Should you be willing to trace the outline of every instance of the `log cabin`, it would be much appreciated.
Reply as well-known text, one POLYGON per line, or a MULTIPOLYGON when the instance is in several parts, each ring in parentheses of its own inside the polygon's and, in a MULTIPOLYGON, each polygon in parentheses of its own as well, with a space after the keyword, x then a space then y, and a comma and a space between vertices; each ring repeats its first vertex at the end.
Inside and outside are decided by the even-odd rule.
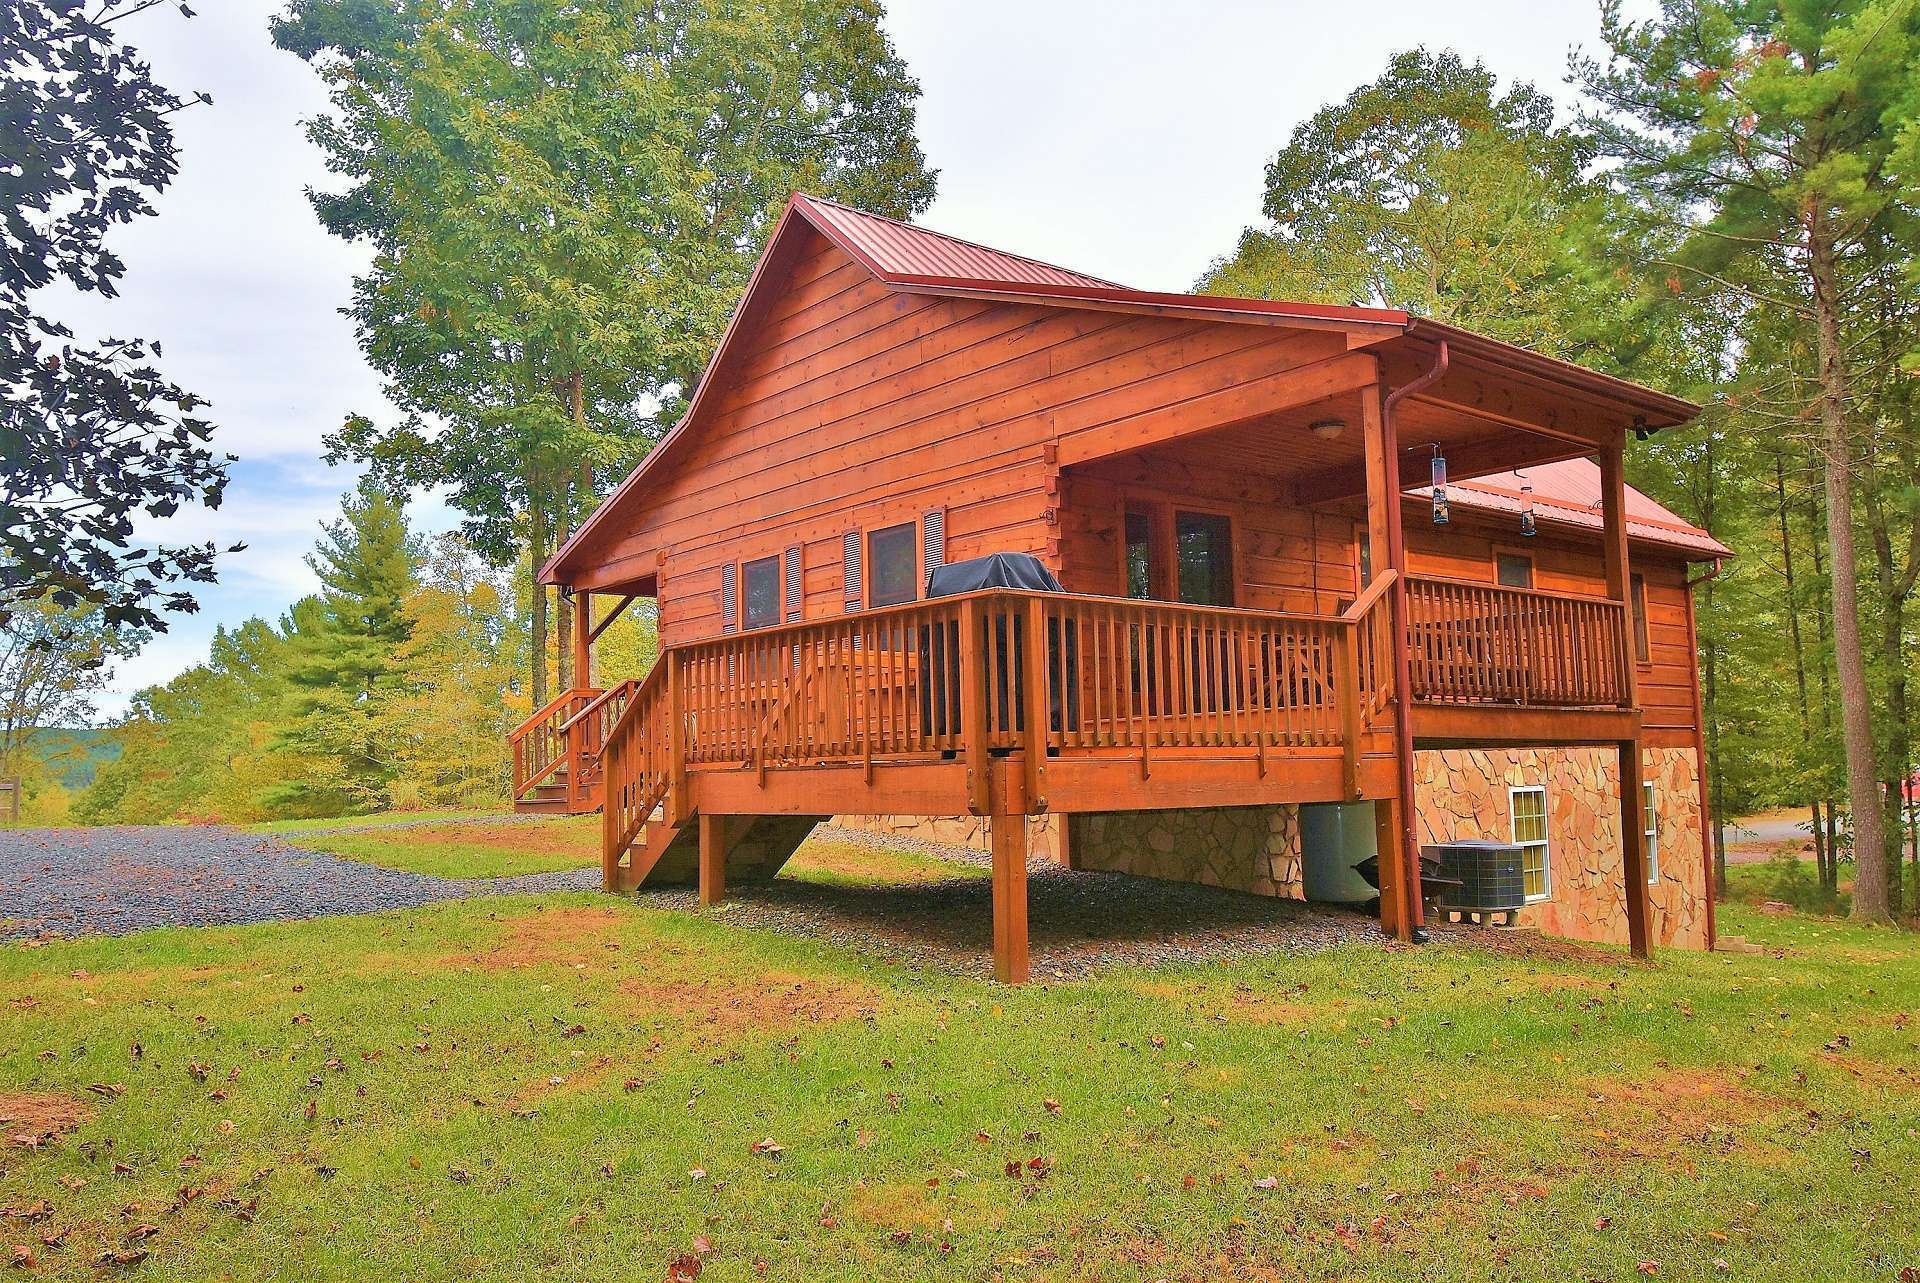
POLYGON ((573 685, 512 733, 517 806, 602 813, 603 881, 610 892, 691 880, 710 904, 732 884, 770 877, 821 820, 959 833, 991 849, 995 976, 1027 977, 1027 853, 1036 843, 1063 864, 1299 897, 1328 822, 1372 855, 1382 929, 1404 940, 1425 936, 1422 846, 1476 838, 1520 847, 1526 924, 1630 946, 1712 946, 1690 569, 1728 550, 1624 483, 1624 442, 1694 418, 1691 402, 1398 310, 1144 292, 799 193, 790 199, 682 418, 540 570, 577 604, 573 685), (594 686, 592 643, 627 603, 657 603, 661 657, 642 678, 594 686), (1051 573, 1048 585, 929 594, 936 573, 993 554, 1023 554, 1051 573))

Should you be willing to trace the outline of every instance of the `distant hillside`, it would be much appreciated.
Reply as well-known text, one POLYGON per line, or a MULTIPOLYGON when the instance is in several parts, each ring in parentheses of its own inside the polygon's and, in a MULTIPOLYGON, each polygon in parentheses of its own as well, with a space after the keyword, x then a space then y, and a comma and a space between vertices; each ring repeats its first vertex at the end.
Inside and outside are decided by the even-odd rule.
POLYGON ((111 730, 84 728, 45 728, 29 732, 29 747, 48 768, 53 778, 69 791, 78 791, 91 783, 99 767, 118 758, 122 748, 111 730))

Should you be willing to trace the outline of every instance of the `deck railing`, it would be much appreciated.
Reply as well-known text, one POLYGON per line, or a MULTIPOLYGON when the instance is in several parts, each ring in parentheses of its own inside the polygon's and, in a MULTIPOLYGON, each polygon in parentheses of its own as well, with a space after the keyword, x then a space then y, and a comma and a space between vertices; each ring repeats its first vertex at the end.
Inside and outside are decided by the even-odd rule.
MULTIPOLYGON (((672 783, 690 766, 771 766, 987 755, 1023 748, 1031 769, 1051 753, 1088 751, 1139 757, 1144 769, 1156 751, 1202 748, 1342 751, 1355 788, 1362 737, 1384 717, 1391 694, 1387 575, 1342 617, 1222 609, 1137 600, 995 590, 716 638, 670 648, 605 731, 594 755, 603 779, 610 850, 623 851, 656 807, 672 799, 672 783)), ((590 722, 605 696, 575 714, 579 723, 590 722)))
POLYGON ((569 765, 569 734, 563 727, 602 692, 591 688, 572 688, 557 696, 526 719, 508 735, 513 757, 513 792, 516 799, 522 799, 556 775, 561 767, 569 765))
POLYGON ((1413 699, 1429 702, 1557 707, 1614 707, 1626 702, 1628 688, 1625 609, 1618 601, 1426 577, 1407 578, 1409 656, 1413 699))

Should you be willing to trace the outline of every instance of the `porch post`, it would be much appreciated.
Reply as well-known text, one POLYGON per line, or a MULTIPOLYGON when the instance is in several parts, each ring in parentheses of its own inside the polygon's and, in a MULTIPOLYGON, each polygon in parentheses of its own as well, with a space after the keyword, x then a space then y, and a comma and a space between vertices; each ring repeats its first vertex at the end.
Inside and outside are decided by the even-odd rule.
POLYGON ((1604 560, 1608 595, 1621 606, 1622 629, 1617 660, 1621 684, 1621 707, 1638 708, 1637 667, 1633 655, 1635 624, 1631 594, 1631 576, 1625 515, 1624 438, 1623 434, 1601 450, 1598 459, 1601 475, 1604 560))
MULTIPOLYGON (((1620 706, 1629 710, 1638 708, 1638 672, 1633 650, 1637 624, 1633 616, 1631 573, 1625 512, 1624 432, 1604 446, 1599 455, 1603 524, 1603 544, 1608 595, 1620 606, 1621 630, 1616 668, 1620 675, 1620 706)), ((1617 746, 1625 894, 1631 955, 1640 958, 1649 957, 1650 905, 1643 815, 1644 777, 1638 738, 1619 742, 1617 746)))
POLYGON ((575 610, 575 620, 573 641, 575 684, 580 687, 592 687, 591 613, 591 593, 577 589, 574 594, 575 610))
POLYGON ((1644 827, 1644 777, 1640 742, 1636 740, 1621 741, 1617 746, 1619 770, 1625 900, 1628 919, 1630 951, 1633 957, 1644 959, 1649 956, 1651 925, 1647 854, 1644 827))
POLYGON ((995 979, 1004 984, 1023 984, 1029 977, 1028 883, 1026 867, 1026 838, 1027 820, 1025 815, 996 813, 991 818, 993 934, 995 979))
POLYGON ((1382 925, 1400 940, 1409 940, 1424 924, 1419 878, 1416 808, 1414 792, 1410 662, 1408 654, 1405 545, 1396 433, 1385 403, 1386 391, 1384 373, 1373 386, 1361 392, 1367 483, 1367 516, 1372 569, 1376 575, 1384 568, 1395 571, 1395 581, 1389 588, 1394 689, 1397 805, 1385 806, 1384 823, 1376 823, 1378 853, 1382 871, 1382 925), (1386 868, 1397 860, 1396 870, 1386 868))

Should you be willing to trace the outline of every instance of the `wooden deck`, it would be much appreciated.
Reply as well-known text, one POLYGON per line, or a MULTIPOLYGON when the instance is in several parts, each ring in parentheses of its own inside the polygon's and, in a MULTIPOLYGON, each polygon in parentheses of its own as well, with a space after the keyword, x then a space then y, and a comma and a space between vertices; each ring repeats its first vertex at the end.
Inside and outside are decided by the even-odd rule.
MULTIPOLYGON (((795 818, 843 814, 1018 815, 1399 798, 1392 644, 1393 572, 1386 572, 1340 617, 1198 607, 1145 600, 997 590, 751 631, 667 648, 644 681, 564 692, 513 732, 515 801, 521 808, 603 812, 603 880, 610 891, 695 876, 717 897, 731 850, 753 849, 752 873, 770 876, 786 858, 775 820, 799 841, 795 818)), ((1617 742, 1635 735, 1624 614, 1619 602, 1426 578, 1406 581, 1413 734, 1431 742, 1617 742)))

